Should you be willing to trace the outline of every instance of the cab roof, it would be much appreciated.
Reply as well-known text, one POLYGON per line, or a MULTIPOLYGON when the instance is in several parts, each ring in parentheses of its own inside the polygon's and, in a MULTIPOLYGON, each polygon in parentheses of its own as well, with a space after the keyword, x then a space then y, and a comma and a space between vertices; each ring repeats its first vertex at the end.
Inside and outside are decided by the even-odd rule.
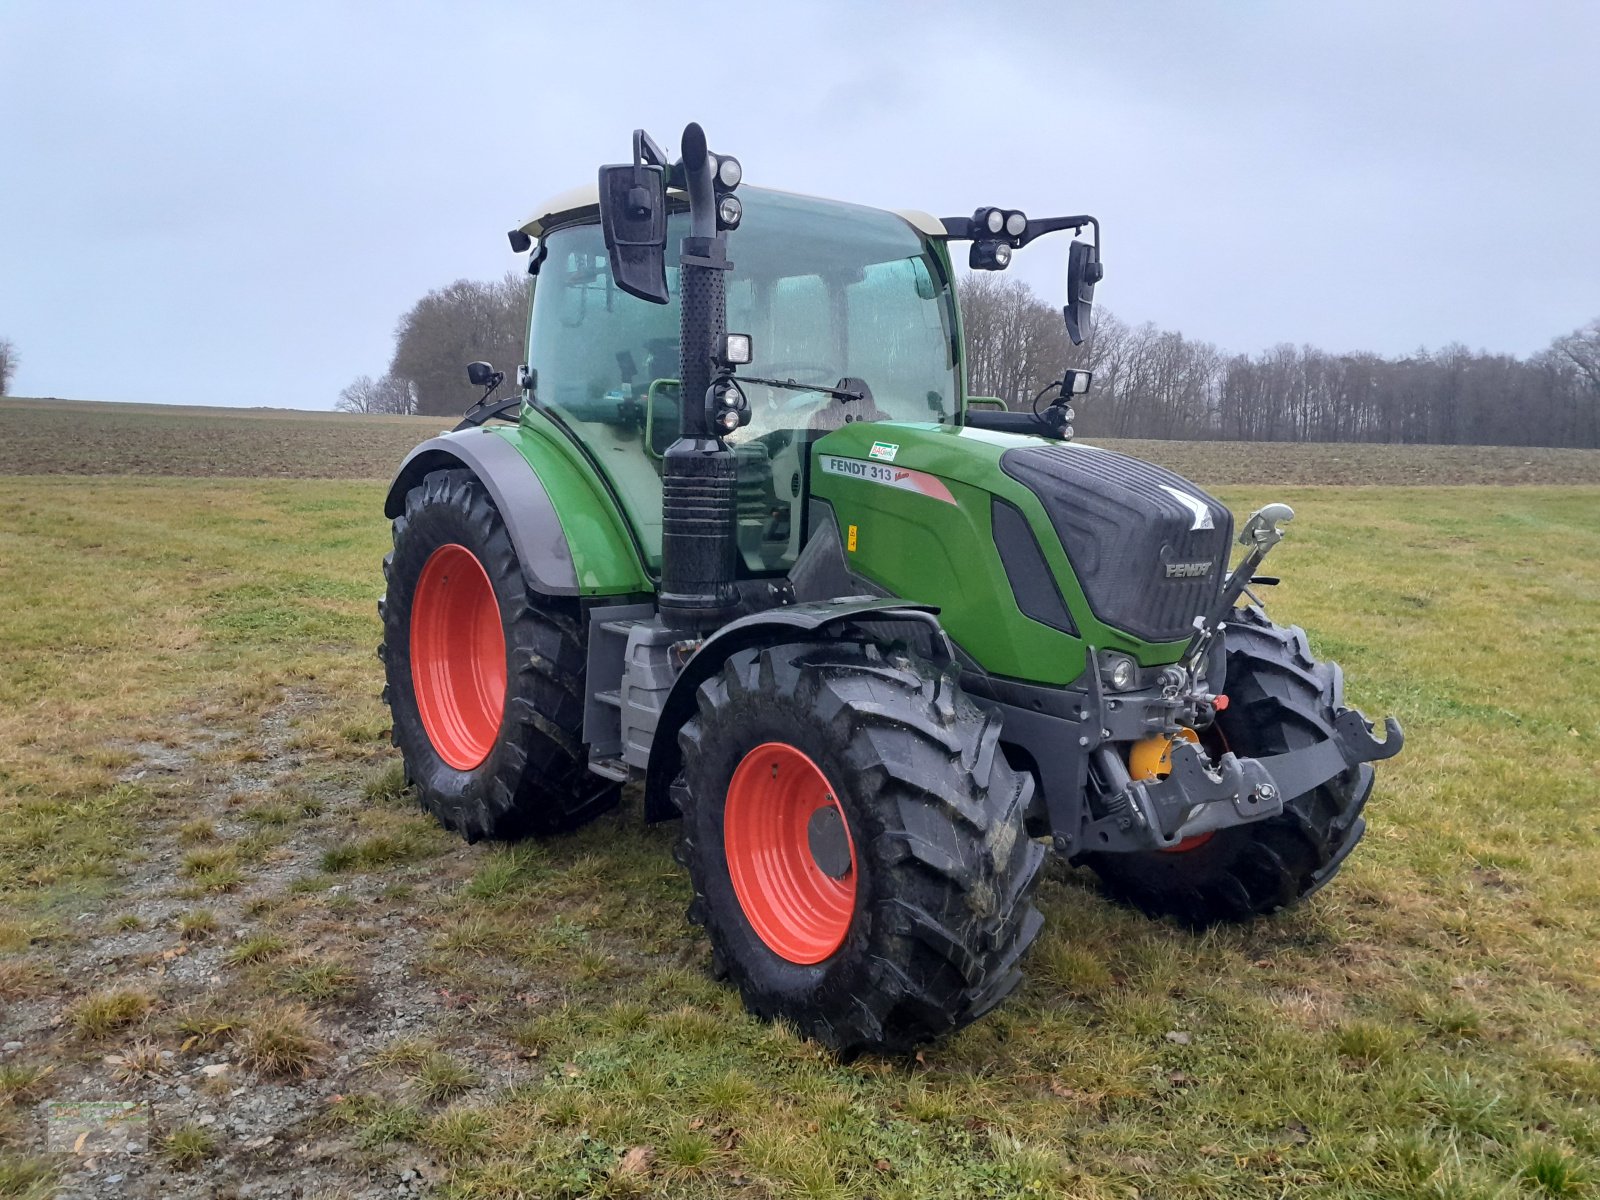
MULTIPOLYGON (((540 237, 544 231, 573 219, 597 213, 599 205, 598 183, 591 183, 557 194, 535 209, 531 217, 518 227, 521 232, 535 238, 540 237)), ((927 237, 946 237, 946 230, 938 219, 921 210, 899 209, 891 211, 927 237)))

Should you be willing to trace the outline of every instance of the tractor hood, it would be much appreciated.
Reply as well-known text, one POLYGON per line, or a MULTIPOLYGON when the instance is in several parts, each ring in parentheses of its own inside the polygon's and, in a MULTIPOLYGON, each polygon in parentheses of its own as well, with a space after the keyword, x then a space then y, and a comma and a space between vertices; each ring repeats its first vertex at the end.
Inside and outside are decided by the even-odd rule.
POLYGON ((1041 502, 1096 615, 1108 623, 1149 641, 1166 641, 1191 636, 1195 618, 1212 610, 1220 597, 1232 532, 1232 517, 1226 507, 1179 476, 1159 466, 1120 454, 1070 442, 1007 449, 999 458, 1002 471, 1028 488, 1041 502))
POLYGON ((812 454, 812 493, 833 505, 854 570, 903 598, 940 605, 951 635, 983 661, 974 646, 1003 641, 1007 664, 983 662, 990 670, 1025 678, 1042 678, 1039 665, 1018 661, 1026 638, 998 632, 1007 625, 982 577, 1010 593, 1018 609, 1011 627, 1035 633, 1046 627, 1083 643, 1132 653, 1145 664, 1174 660, 1193 632, 1194 619, 1215 606, 1224 580, 1233 522, 1226 507, 1185 479, 1161 467, 1091 445, 968 428, 889 422, 856 422, 819 439, 812 454))

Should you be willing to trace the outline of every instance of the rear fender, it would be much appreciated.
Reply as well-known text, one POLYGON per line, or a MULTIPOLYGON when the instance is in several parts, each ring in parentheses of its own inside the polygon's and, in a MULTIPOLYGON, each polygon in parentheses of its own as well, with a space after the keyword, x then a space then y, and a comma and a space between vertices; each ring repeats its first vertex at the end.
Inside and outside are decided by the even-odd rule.
POLYGON ((638 555, 617 523, 602 520, 607 505, 548 444, 524 430, 468 429, 432 438, 415 447, 403 462, 387 494, 384 513, 392 519, 404 512, 406 494, 432 471, 465 468, 480 480, 505 522, 528 587, 546 596, 590 596, 652 590, 649 579, 639 566, 638 555), (581 536, 576 549, 569 541, 566 528, 574 522, 581 536))
POLYGON ((922 634, 926 656, 943 667, 954 662, 953 649, 937 619, 937 607, 875 597, 852 597, 844 599, 792 605, 757 612, 729 623, 699 645, 678 676, 664 702, 650 754, 645 783, 645 817, 651 822, 680 816, 670 790, 683 765, 676 733, 695 713, 698 686, 720 670, 725 661, 740 650, 838 636, 852 636, 861 641, 891 641, 897 633, 922 634))

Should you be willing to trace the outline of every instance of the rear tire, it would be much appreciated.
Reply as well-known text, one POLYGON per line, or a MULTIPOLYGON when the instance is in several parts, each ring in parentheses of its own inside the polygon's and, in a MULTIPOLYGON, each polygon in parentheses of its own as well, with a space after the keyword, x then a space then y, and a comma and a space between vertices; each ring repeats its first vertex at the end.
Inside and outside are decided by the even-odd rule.
MULTIPOLYGON (((1373 767, 1365 762, 1305 794, 1287 799, 1282 813, 1274 818, 1221 830, 1187 850, 1093 855, 1087 859, 1110 895, 1153 916, 1170 916, 1195 927, 1252 918, 1290 907, 1308 898, 1334 876, 1366 828, 1361 813, 1372 788, 1373 767)), ((1313 659, 1303 629, 1274 625, 1258 606, 1237 610, 1224 631, 1228 704, 1216 721, 1221 746, 1241 756, 1268 757, 1331 737, 1336 716, 1344 710, 1342 673, 1337 664, 1313 659)))
POLYGON ((680 731, 687 794, 679 855, 694 885, 689 917, 707 930, 715 969, 732 977, 751 1013, 790 1021, 803 1033, 842 1053, 903 1050, 976 1020, 1020 983, 1019 961, 1043 923, 1030 898, 1044 850, 1025 834, 1023 820, 1033 789, 1031 776, 1011 769, 999 747, 1000 719, 981 710, 947 677, 925 662, 859 644, 796 644, 738 652, 698 691, 698 714, 680 731), (806 829, 806 813, 833 823, 833 855, 801 836, 788 846, 749 847, 763 805, 785 804, 779 768, 815 774, 815 797, 798 812, 796 829, 806 829), (763 898, 751 904, 751 887, 776 879, 763 898), (788 920, 790 937, 772 935, 774 924, 788 920))
POLYGON ((576 606, 528 590, 503 520, 482 484, 466 469, 432 472, 407 494, 404 512, 393 523, 393 551, 383 562, 388 593, 380 604, 385 638, 378 651, 387 671, 384 698, 392 713, 393 738, 423 807, 470 842, 574 829, 616 803, 619 787, 590 773, 582 738, 587 644, 576 606), (452 627, 473 627, 475 636, 447 637, 452 627), (463 600, 458 591, 468 585, 481 590, 463 600), (447 571, 463 582, 440 586, 447 571), (497 615, 500 641, 492 636, 497 615))

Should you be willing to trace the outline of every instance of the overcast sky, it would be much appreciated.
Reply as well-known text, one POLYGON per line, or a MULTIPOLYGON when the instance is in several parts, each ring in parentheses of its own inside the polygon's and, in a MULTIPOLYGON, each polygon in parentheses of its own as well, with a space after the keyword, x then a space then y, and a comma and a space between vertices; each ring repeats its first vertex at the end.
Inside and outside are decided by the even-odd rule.
MULTIPOLYGON (((948 216, 999 203, 1039 215, 1090 210, 1104 222, 1107 274, 1098 299, 1128 321, 1152 321, 1238 351, 1289 341, 1392 353, 1453 342, 1525 355, 1600 313, 1600 3, 1515 3, 831 4, 394 3, 145 3, 6 0, 0 7, 0 329, 23 359, 13 393, 96 399, 328 408, 352 377, 385 369, 397 316, 427 290, 460 277, 490 278, 515 265, 503 235, 547 195, 593 179, 597 164, 623 159, 636 124, 672 149, 686 120, 700 120, 714 148, 741 157, 748 182, 948 216)), ((1013 269, 1054 301, 1061 295, 1064 237, 1022 251, 1013 269)))

